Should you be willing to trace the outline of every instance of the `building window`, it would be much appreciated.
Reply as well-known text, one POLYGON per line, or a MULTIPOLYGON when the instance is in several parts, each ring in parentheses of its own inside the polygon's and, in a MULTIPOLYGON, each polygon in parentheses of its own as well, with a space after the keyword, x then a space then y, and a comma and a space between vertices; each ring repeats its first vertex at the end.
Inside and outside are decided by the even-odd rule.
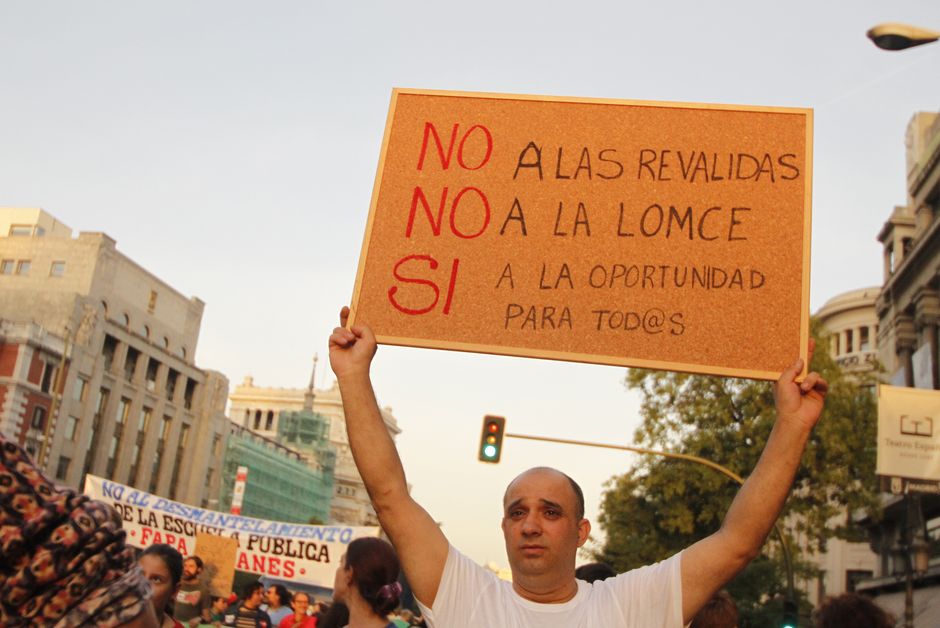
POLYGON ((184 407, 188 410, 192 410, 193 401, 195 393, 196 385, 196 381, 191 379, 187 379, 186 387, 184 393, 184 407))
POLYGON ((180 428, 179 440, 171 479, 169 495, 170 499, 175 499, 177 492, 177 485, 181 468, 181 464, 185 456, 185 452, 187 444, 189 429, 189 425, 183 424, 180 428))
POLYGON ((274 415, 273 411, 269 410, 266 415, 265 430, 270 432, 273 428, 274 415))
POLYGON ((97 436, 101 423, 107 408, 110 392, 107 388, 100 388, 95 411, 90 431, 89 446, 89 450, 85 458, 82 475, 82 480, 93 468, 97 454, 99 443, 97 436))
POLYGON ((125 360, 124 371, 125 379, 128 381, 132 381, 134 376, 138 360, 140 356, 140 352, 132 347, 128 347, 125 360))
POLYGON ((157 375, 158 374, 159 362, 153 358, 149 358, 148 363, 145 380, 146 389, 152 392, 155 391, 157 375))
POLYGON ((132 464, 128 476, 128 483, 136 486, 138 481, 137 477, 141 459, 141 455, 143 451, 150 420, 152 415, 152 408, 143 407, 140 413, 136 438, 134 448, 132 455, 132 464))
POLYGON ((102 352, 104 359, 104 370, 109 373, 111 370, 118 343, 117 339, 112 336, 106 334, 103 345, 102 352))
POLYGON ((159 478, 163 456, 172 426, 172 417, 168 415, 163 415, 162 424, 160 435, 156 445, 154 459, 152 466, 149 490, 150 493, 156 493, 158 486, 159 478))
POLYGON ((9 236, 31 236, 33 233, 33 227, 30 225, 11 225, 9 231, 9 236))
POLYGON ((145 325, 142 326, 142 335, 148 340, 150 340, 151 335, 151 331, 149 326, 145 324, 145 325))
POLYGON ((73 416, 68 416, 66 420, 65 430, 64 434, 66 439, 70 441, 74 441, 77 431, 77 427, 79 419, 73 416))
POLYGON ((163 347, 166 351, 167 350, 169 349, 169 345, 170 343, 168 337, 164 336, 163 339, 163 347))
POLYGON ((7 275, 12 275, 14 271, 15 265, 15 260, 9 259, 4 259, 0 264, 0 274, 7 275))
POLYGON ((46 409, 40 406, 34 407, 31 423, 30 426, 34 429, 40 430, 44 429, 46 416, 46 409))
POLYGON ((30 260, 21 260, 17 262, 16 270, 16 274, 24 276, 28 275, 31 265, 30 260))
POLYGON ((262 412, 260 411, 262 410, 256 410, 255 415, 253 429, 255 430, 260 430, 262 412))
POLYGON ((131 399, 122 397, 120 403, 116 417, 116 421, 109 449, 106 473, 108 479, 114 479, 114 473, 116 469, 119 452, 122 450, 124 429, 126 425, 130 409, 131 399))
POLYGON ((127 313, 123 313, 122 319, 124 327, 128 329, 130 329, 130 319, 128 314, 127 313))
POLYGON ((177 380, 180 375, 176 370, 170 369, 168 373, 165 389, 165 396, 168 401, 173 402, 175 395, 175 391, 177 380))
POLYGON ((852 353, 854 350, 853 336, 853 332, 851 329, 845 331, 845 340, 846 344, 845 349, 845 353, 852 353))
POLYGON ((56 365, 49 362, 45 362, 40 387, 42 392, 48 394, 52 386, 56 365))
POLYGON ((870 349, 869 329, 867 327, 863 327, 859 329, 859 351, 869 351, 870 349))
POLYGON ((50 269, 50 277, 60 277, 64 276, 65 270, 65 261, 52 261, 50 269))
POLYGON ((73 390, 73 399, 77 401, 82 402, 86 399, 88 383, 88 381, 78 376, 75 380, 73 390))
POLYGON ((63 456, 60 456, 58 461, 56 473, 56 477, 61 480, 65 480, 71 463, 71 458, 63 456))
POLYGON ((846 570, 845 591, 848 592, 852 592, 856 591, 856 588, 859 583, 865 580, 871 579, 873 576, 873 572, 869 570, 846 570))

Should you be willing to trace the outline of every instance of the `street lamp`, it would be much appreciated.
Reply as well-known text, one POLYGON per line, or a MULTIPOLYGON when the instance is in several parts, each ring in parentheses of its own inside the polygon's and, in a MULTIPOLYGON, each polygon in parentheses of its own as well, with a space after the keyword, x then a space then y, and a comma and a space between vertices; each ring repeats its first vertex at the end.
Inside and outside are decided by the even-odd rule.
POLYGON ((897 23, 885 23, 873 27, 867 31, 867 35, 878 48, 891 51, 897 51, 920 45, 931 43, 940 39, 940 32, 909 25, 897 23))

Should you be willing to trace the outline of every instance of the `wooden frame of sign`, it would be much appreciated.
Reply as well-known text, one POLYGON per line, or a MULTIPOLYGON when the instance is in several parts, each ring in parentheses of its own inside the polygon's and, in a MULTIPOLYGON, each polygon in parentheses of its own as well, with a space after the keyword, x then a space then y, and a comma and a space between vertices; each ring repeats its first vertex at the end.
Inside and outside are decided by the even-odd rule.
POLYGON ((394 89, 392 96, 353 296, 350 323, 371 325, 380 343, 768 379, 774 379, 807 349, 811 213, 812 113, 810 109, 592 99, 394 89))

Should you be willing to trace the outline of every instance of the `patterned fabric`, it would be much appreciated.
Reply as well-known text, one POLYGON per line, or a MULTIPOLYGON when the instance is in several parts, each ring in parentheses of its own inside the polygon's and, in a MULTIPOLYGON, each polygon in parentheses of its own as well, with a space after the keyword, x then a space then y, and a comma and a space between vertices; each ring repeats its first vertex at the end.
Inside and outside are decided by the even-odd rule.
POLYGON ((58 627, 90 625, 106 627, 118 626, 138 616, 150 602, 150 586, 137 563, 135 551, 125 544, 125 533, 114 510, 70 489, 55 486, 40 473, 23 450, 0 434, 0 626, 53 626, 58 627))

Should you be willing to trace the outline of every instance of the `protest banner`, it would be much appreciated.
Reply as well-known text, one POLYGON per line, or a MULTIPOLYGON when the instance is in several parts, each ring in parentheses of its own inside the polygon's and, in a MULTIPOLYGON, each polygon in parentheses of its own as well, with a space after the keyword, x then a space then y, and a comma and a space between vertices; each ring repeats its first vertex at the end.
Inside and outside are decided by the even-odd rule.
POLYGON ((141 548, 157 543, 165 543, 174 547, 185 556, 197 552, 196 539, 200 533, 232 538, 238 543, 234 569, 279 579, 332 588, 335 572, 349 543, 359 537, 379 535, 379 527, 316 526, 263 520, 190 506, 91 475, 86 475, 84 493, 111 506, 119 513, 130 545, 141 548))
POLYGON ((881 385, 878 389, 878 415, 876 473, 881 481, 882 490, 896 494, 913 492, 940 494, 940 391, 881 385))
POLYGON ((774 379, 798 357, 807 355, 813 112, 807 109, 583 99, 395 89, 392 97, 354 291, 350 324, 370 324, 381 343, 774 379))

